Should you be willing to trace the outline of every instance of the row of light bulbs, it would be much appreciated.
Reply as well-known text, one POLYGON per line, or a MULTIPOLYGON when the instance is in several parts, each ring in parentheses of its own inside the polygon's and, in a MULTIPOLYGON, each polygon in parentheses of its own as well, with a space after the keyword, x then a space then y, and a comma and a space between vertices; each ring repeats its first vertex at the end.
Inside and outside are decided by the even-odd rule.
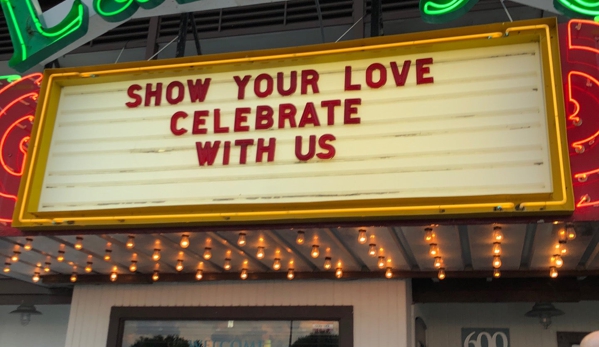
POLYGON ((441 256, 440 249, 437 242, 436 233, 432 227, 428 227, 423 231, 425 231, 424 236, 425 241, 429 244, 429 254, 434 260, 433 265, 438 271, 437 277, 441 280, 445 279, 446 275, 445 271, 444 262, 441 256))
MULTIPOLYGON (((568 225, 558 232, 558 242, 555 246, 555 253, 551 258, 550 277, 555 278, 558 274, 557 269, 564 265, 562 257, 567 251, 565 246, 568 240, 576 239, 576 233, 572 225, 568 225)), ((359 229, 358 234, 358 244, 366 244, 369 239, 368 255, 374 257, 378 256, 377 266, 382 269, 386 267, 385 278, 392 278, 393 274, 390 259, 385 260, 383 248, 377 249, 374 234, 368 237, 366 229, 359 229)), ((432 227, 426 227, 425 232, 425 240, 429 245, 429 253, 434 259, 434 266, 438 271, 438 278, 442 280, 446 277, 444 265, 436 239, 436 234, 432 227)), ((501 277, 501 243, 503 239, 503 234, 500 226, 495 226, 493 232, 493 277, 501 277)), ((21 253, 19 245, 15 245, 12 257, 6 259, 4 273, 9 273, 11 264, 17 262, 21 253)), ((276 249, 272 268, 277 271, 281 269, 280 250, 276 249)), ((209 260, 212 256, 210 244, 212 240, 207 239, 203 255, 204 259, 209 260)), ((183 233, 180 243, 181 248, 186 249, 190 246, 189 234, 183 233)), ((227 270, 231 270, 231 250, 226 252, 223 268, 227 270)), ((242 247, 247 244, 247 236, 245 232, 239 232, 237 244, 242 247)), ((329 255, 330 250, 328 247, 323 267, 327 270, 332 269, 332 261, 329 255)), ((319 246, 316 242, 311 246, 311 258, 318 258, 320 254, 319 246)), ((129 269, 132 273, 137 271, 137 254, 133 253, 129 269)), ((152 254, 152 259, 157 262, 161 259, 161 250, 158 243, 152 254)), ((39 262, 35 269, 32 281, 39 282, 42 266, 39 262)), ((112 244, 108 241, 105 251, 104 260, 109 261, 112 255, 112 244)), ((305 233, 301 230, 297 232, 296 243, 302 246, 305 242, 305 233)), ((56 258, 58 262, 64 261, 65 245, 61 244, 56 258)), ((84 269, 86 273, 92 272, 93 256, 89 255, 84 269)), ((179 252, 176 268, 179 272, 183 270, 183 252, 179 252)), ((135 245, 135 235, 129 235, 126 245, 127 249, 133 249, 135 245)), ((80 251, 83 247, 83 237, 77 235, 74 248, 80 251)), ((263 259, 265 255, 265 246, 258 246, 256 255, 257 259, 263 259)), ((46 273, 50 272, 51 257, 47 256, 42 270, 46 273)), ((341 278, 343 273, 341 261, 338 261, 335 273, 337 278, 341 278)), ((27 251, 32 249, 33 238, 27 238, 23 248, 27 251)), ((196 276, 199 281, 203 276, 203 262, 199 263, 196 276)), ((289 264, 288 275, 289 280, 294 278, 293 259, 289 264)), ((242 279, 247 279, 247 261, 246 259, 240 275, 242 279)), ((112 281, 116 281, 118 268, 114 266, 109 277, 112 281)), ((156 263, 152 278, 158 281, 159 275, 159 264, 156 263)), ((71 281, 75 282, 77 278, 77 266, 74 266, 71 281)), ((260 237, 260 245, 264 240, 260 237)))
POLYGON ((558 271, 557 269, 563 266, 564 262, 562 257, 567 253, 566 245, 568 241, 573 241, 576 237, 576 232, 573 225, 569 224, 566 224, 565 228, 561 228, 558 232, 558 239, 556 245, 555 243, 553 254, 550 260, 551 264, 549 273, 551 278, 555 278, 558 277, 558 271))
MULTIPOLYGON (((445 279, 446 277, 444 262, 441 256, 441 252, 436 239, 436 233, 432 227, 425 228, 424 239, 429 245, 429 255, 433 257, 434 260, 433 265, 438 271, 437 277, 441 280, 445 279)), ((493 256, 493 260, 492 265, 494 270, 492 275, 497 278, 501 276, 500 268, 502 264, 501 261, 501 243, 503 240, 503 234, 500 226, 495 226, 492 234, 493 242, 492 252, 493 256)))
MULTIPOLYGON (((385 278, 392 278, 393 274, 391 266, 391 259, 385 260, 383 248, 380 248, 378 264, 379 268, 384 268, 386 264, 385 278)), ((211 245, 211 239, 207 238, 204 250, 203 257, 206 261, 212 258, 211 245)), ((280 250, 276 249, 272 268, 277 271, 281 269, 281 265, 280 250)), ((332 269, 332 260, 329 254, 331 248, 327 248, 323 267, 327 270, 332 269)), ((231 270, 231 256, 232 252, 227 250, 223 266, 225 270, 231 270)), ((180 246, 184 249, 190 246, 189 234, 185 233, 181 236, 180 246)), ((161 249, 158 242, 157 242, 152 254, 152 259, 157 262, 161 257, 161 249)), ((239 232, 237 244, 242 247, 247 244, 247 236, 245 232, 239 232)), ((294 261, 290 260, 287 274, 287 278, 291 280, 295 277, 294 261)), ((133 253, 129 269, 132 273, 137 271, 137 254, 133 253)), ((311 246, 311 258, 318 258, 320 254, 319 245, 315 243, 311 246)), ((374 235, 371 235, 371 243, 369 246, 369 255, 376 256, 377 254, 376 244, 374 243, 374 235)), ((247 267, 248 261, 245 259, 240 275, 240 279, 247 279, 248 273, 247 267)), ((133 249, 135 246, 135 235, 129 235, 126 244, 127 249, 133 249)), ((183 270, 183 252, 179 252, 176 268, 179 272, 183 270)), ((340 279, 343 275, 342 262, 338 261, 335 271, 335 276, 340 279)), ((305 243, 305 233, 299 230, 295 241, 300 245, 305 243)), ((256 256, 259 260, 265 257, 265 246, 258 246, 256 256)), ((203 279, 203 262, 200 262, 196 271, 196 279, 203 279)), ((360 229, 358 237, 360 243, 363 244, 367 241, 365 229, 360 229)), ((156 282, 159 278, 159 264, 156 262, 152 278, 156 282)), ((116 281, 118 268, 114 267, 110 277, 112 281, 116 281)), ((77 281, 77 268, 75 265, 71 278, 72 283, 77 281)), ((83 237, 77 237, 76 248, 81 250, 83 237)), ((111 251, 107 247, 105 260, 110 260, 109 255, 111 251)), ((91 255, 88 259, 88 265, 85 269, 91 268, 91 255)), ((263 244, 264 239, 260 238, 260 244, 263 244)))

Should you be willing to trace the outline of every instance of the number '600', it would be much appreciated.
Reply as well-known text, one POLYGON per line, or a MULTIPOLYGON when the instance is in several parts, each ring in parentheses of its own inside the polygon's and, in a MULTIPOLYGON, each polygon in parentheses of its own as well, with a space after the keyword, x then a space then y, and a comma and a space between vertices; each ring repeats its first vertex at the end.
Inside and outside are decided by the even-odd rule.
POLYGON ((476 332, 473 332, 468 335, 464 341, 463 347, 508 347, 508 339, 505 333, 501 332, 497 332, 492 335, 487 332, 479 332, 477 336, 475 337, 476 332), (482 343, 484 339, 488 343, 485 345, 482 343))

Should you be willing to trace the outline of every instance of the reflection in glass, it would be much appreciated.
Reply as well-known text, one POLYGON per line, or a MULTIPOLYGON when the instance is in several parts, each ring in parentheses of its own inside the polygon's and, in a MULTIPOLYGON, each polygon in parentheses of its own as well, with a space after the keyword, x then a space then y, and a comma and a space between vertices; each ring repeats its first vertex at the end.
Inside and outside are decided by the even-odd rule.
POLYGON ((339 323, 334 321, 213 321, 125 321, 122 347, 338 347, 339 323))

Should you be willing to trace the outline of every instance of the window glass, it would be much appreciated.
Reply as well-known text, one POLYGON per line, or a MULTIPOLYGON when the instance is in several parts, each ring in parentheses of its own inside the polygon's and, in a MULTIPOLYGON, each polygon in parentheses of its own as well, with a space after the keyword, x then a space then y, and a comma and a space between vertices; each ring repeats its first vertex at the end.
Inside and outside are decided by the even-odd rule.
POLYGON ((338 347, 339 323, 334 321, 300 320, 260 321, 226 320, 213 321, 183 320, 127 320, 124 326, 122 346, 127 347, 291 347, 338 347))

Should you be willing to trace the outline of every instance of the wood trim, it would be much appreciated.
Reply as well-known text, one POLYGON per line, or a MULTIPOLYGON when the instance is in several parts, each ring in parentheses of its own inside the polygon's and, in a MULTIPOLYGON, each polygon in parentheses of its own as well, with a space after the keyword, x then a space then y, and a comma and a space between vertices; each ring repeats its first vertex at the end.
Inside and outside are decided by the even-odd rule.
POLYGON ((258 320, 332 320, 339 321, 339 347, 353 347, 353 306, 238 306, 216 307, 207 306, 203 307, 112 307, 110 315, 107 343, 107 347, 121 347, 125 321, 130 320, 258 320))
POLYGON ((585 336, 589 334, 589 332, 557 332, 558 347, 571 347, 573 343, 574 344, 580 344, 581 341, 585 336))
POLYGON ((589 300, 599 300, 599 293, 596 289, 599 284, 599 277, 575 278, 559 278, 555 279, 547 278, 503 278, 503 271, 500 279, 462 279, 448 278, 442 281, 435 282, 429 279, 412 279, 412 298, 414 303, 457 303, 488 302, 577 302, 589 300))
MULTIPOLYGON (((569 270, 559 271, 559 279, 550 279, 548 270, 520 271, 502 271, 500 279, 493 279, 490 283, 506 283, 511 280, 524 285, 530 282, 541 281, 552 283, 576 282, 578 278, 587 278, 580 282, 580 286, 576 286, 587 300, 591 297, 599 297, 599 292, 593 296, 592 290, 584 283, 599 282, 599 270, 587 270, 581 271, 569 270)), ((144 274, 119 274, 116 282, 111 282, 108 274, 78 274, 77 284, 146 284, 153 283, 150 272, 144 274)), ((447 288, 451 288, 450 283, 460 283, 464 285, 468 283, 482 283, 493 278, 493 271, 446 271, 446 280, 440 281, 437 285, 447 288)), ((428 283, 432 285, 437 278, 438 273, 434 271, 418 271, 394 270, 392 280, 409 279, 414 279, 420 283, 428 283)), ((385 279, 385 271, 344 271, 341 280, 380 279, 385 279)), ((259 280, 279 280, 288 281, 286 271, 249 272, 246 281, 259 280)), ((159 282, 197 282, 194 272, 175 273, 171 272, 161 272, 159 282)), ((202 282, 211 281, 243 281, 240 277, 240 272, 204 272, 202 282)), ((295 272, 295 280, 338 280, 333 271, 319 271, 317 272, 295 272)), ((70 274, 59 274, 57 275, 41 275, 42 283, 47 284, 72 284, 70 280, 70 274)))

